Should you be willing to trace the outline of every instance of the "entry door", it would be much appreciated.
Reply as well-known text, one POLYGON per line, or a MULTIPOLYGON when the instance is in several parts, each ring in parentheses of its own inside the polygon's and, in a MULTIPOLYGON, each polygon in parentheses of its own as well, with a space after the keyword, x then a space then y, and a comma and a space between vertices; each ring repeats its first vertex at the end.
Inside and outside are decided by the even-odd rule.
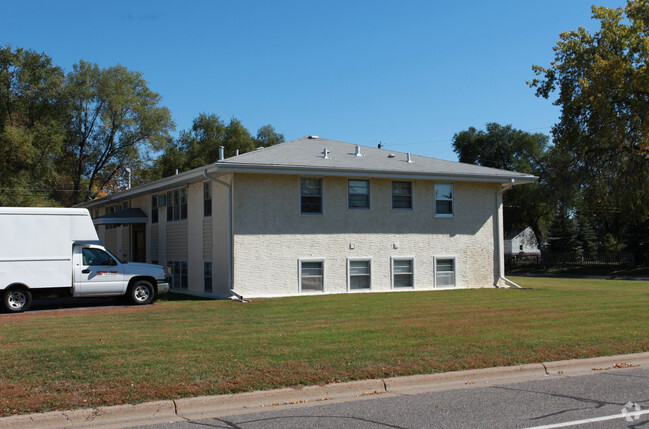
POLYGON ((125 286, 123 265, 114 260, 108 253, 101 249, 85 247, 77 250, 75 256, 74 277, 75 281, 74 288, 74 296, 121 295, 125 290, 125 286))
POLYGON ((145 228, 144 224, 133 224, 132 227, 132 261, 146 263, 146 253, 145 228))

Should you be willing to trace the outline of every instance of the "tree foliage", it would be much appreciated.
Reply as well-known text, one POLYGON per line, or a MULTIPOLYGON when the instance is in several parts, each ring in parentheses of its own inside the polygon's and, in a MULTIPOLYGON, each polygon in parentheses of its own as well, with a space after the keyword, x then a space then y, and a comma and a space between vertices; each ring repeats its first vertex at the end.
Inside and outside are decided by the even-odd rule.
POLYGON ((150 150, 162 150, 168 140, 168 133, 173 127, 170 113, 166 107, 159 106, 161 96, 150 90, 139 72, 133 72, 120 65, 104 69, 82 60, 74 68, 72 72, 68 74, 64 90, 68 105, 66 127, 68 134, 68 143, 65 149, 65 160, 70 169, 72 190, 72 203, 94 198, 124 167, 137 161, 150 150))
POLYGON ((181 172, 216 162, 219 158, 219 147, 224 146, 224 154, 226 158, 254 150, 258 147, 265 147, 284 142, 283 134, 278 134, 270 124, 260 128, 257 134, 257 138, 253 137, 238 119, 234 118, 226 125, 217 115, 201 113, 198 117, 193 120, 192 126, 189 130, 181 131, 178 139, 168 147, 166 151, 156 162, 156 169, 158 177, 165 177, 173 174, 177 171, 181 172))
POLYGON ((547 182, 546 160, 548 156, 548 136, 539 133, 531 134, 514 128, 510 125, 504 126, 494 123, 487 123, 485 131, 471 127, 467 130, 455 134, 453 138, 453 148, 459 157, 459 161, 487 167, 516 171, 540 176, 540 182, 515 187, 505 192, 503 197, 504 209, 504 228, 510 230, 531 226, 538 242, 544 242, 547 218, 555 211, 556 200, 547 182))
POLYGON ((554 60, 549 67, 533 66, 537 77, 530 84, 537 96, 547 98, 556 95, 555 104, 561 107, 560 122, 554 126, 552 131, 556 154, 553 169, 563 179, 564 197, 573 197, 571 204, 589 215, 594 225, 618 237, 628 234, 634 225, 645 221, 649 216, 649 2, 645 0, 630 0, 624 8, 613 9, 592 6, 593 18, 599 21, 600 30, 592 34, 583 28, 562 33, 554 49, 554 60), (565 191, 571 185, 570 192, 565 191))
POLYGON ((53 203, 54 191, 58 184, 56 170, 56 164, 61 154, 64 142, 64 129, 62 125, 62 94, 61 87, 64 77, 63 70, 54 65, 47 55, 19 48, 14 50, 9 46, 0 47, 0 172, 0 205, 48 205, 53 203))

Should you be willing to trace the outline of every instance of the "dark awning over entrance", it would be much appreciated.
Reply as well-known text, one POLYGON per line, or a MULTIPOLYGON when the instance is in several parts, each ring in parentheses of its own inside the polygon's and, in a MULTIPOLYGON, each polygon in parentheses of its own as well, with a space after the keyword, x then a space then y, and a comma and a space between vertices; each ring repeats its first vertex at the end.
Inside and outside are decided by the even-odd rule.
POLYGON ((117 212, 98 217, 93 219, 93 223, 96 225, 106 225, 129 224, 141 224, 147 222, 147 216, 140 208, 129 208, 117 212))

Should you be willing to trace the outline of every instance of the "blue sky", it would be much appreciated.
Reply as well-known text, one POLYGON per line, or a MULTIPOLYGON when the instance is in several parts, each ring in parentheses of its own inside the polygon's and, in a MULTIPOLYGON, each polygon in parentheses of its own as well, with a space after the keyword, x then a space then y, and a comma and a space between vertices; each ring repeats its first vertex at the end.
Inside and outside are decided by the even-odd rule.
MULTIPOLYGON (((118 63, 143 74, 151 89, 161 94, 176 123, 176 130, 188 129, 199 112, 214 113, 226 121, 236 116, 254 135, 259 127, 270 123, 289 140, 309 134, 371 146, 383 141, 389 149, 452 160, 458 159, 452 150, 452 136, 470 126, 481 128, 488 122, 506 123, 527 131, 549 133, 560 112, 550 101, 537 98, 525 82, 533 78, 532 65, 549 65, 559 33, 582 26, 596 30, 588 0, 398 1, 191 1, 41 1, 4 2, 0 43, 44 52, 68 72, 81 58, 107 68, 118 63)), ((600 0, 595 4, 620 8, 625 0, 600 0)))

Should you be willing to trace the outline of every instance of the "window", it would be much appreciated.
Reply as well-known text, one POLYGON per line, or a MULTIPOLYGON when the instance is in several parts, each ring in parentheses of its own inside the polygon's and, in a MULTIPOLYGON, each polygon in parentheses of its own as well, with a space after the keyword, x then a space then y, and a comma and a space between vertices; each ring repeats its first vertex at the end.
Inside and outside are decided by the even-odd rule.
POLYGON ((348 260, 348 282, 350 290, 362 290, 371 288, 371 267, 370 260, 348 260))
POLYGON ((166 197, 167 217, 167 221, 176 221, 180 220, 187 219, 187 188, 179 188, 173 190, 167 191, 166 197))
POLYGON ((203 199, 204 217, 208 217, 212 216, 212 197, 211 182, 204 182, 203 191, 203 199))
POLYGON ((413 209, 412 198, 412 182, 392 182, 392 209, 413 209))
POLYGON ((151 196, 151 220, 152 224, 154 223, 158 223, 159 210, 158 207, 158 196, 159 195, 155 194, 151 196))
POLYGON ((413 270, 413 259, 397 259, 393 258, 392 260, 393 288, 406 287, 414 287, 413 270))
POLYGON ((300 292, 323 291, 324 289, 324 261, 320 260, 318 261, 300 260, 300 292))
POLYGON ((172 282, 171 287, 174 289, 188 289, 188 266, 186 261, 168 261, 167 266, 168 273, 172 275, 172 282))
POLYGON ((82 264, 85 266, 104 266, 117 265, 113 259, 109 254, 104 251, 100 249, 92 248, 82 248, 82 264))
POLYGON ((322 179, 312 178, 300 178, 300 214, 310 215, 323 213, 323 202, 322 179))
POLYGON ((369 180, 349 180, 348 185, 348 209, 370 209, 370 187, 369 180))
POLYGON ((453 196, 453 184, 435 184, 435 216, 444 217, 452 217, 454 213, 453 196))
POLYGON ((455 258, 435 258, 435 287, 443 288, 446 287, 455 287, 455 258))
POLYGON ((213 288, 212 287, 212 262, 210 261, 204 261, 204 292, 208 293, 212 293, 213 288))

